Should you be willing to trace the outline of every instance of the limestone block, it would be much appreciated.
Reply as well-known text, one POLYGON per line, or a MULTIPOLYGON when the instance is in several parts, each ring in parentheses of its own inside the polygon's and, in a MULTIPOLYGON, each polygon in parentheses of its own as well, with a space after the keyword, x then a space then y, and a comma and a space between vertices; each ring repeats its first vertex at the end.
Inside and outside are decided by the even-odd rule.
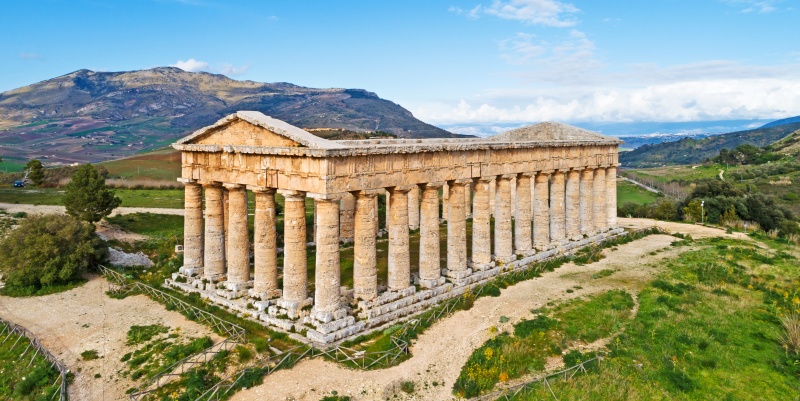
POLYGON ((278 282, 276 230, 276 212, 274 194, 275 190, 264 188, 255 191, 254 242, 253 250, 254 258, 254 291, 258 293, 273 294, 278 291, 278 282))
POLYGON ((340 215, 339 219, 340 223, 339 237, 341 242, 346 243, 350 243, 354 242, 355 216, 356 199, 351 193, 346 193, 342 195, 340 202, 340 215))
POLYGON ((304 193, 289 192, 284 194, 285 201, 284 208, 284 241, 283 296, 286 301, 293 302, 301 302, 307 298, 307 273, 305 195, 304 193))
POLYGON ((433 282, 437 281, 440 277, 440 249, 439 210, 438 185, 427 185, 423 187, 422 195, 420 217, 420 229, 419 272, 421 285, 428 285, 433 282))
POLYGON ((495 231, 494 235, 495 255, 496 260, 505 262, 513 260, 513 241, 511 214, 511 178, 507 176, 501 176, 496 181, 496 187, 497 195, 495 213, 495 231))
POLYGON ((376 238, 376 195, 362 192, 357 193, 356 198, 354 232, 354 268, 353 272, 354 290, 354 297, 367 300, 377 297, 376 238))
POLYGON ((516 202, 514 205, 515 216, 514 231, 515 254, 526 254, 532 250, 532 234, 531 177, 526 174, 520 174, 516 180, 516 202))
POLYGON ((549 226, 550 222, 549 197, 549 178, 548 174, 542 173, 538 173, 535 178, 534 191, 534 203, 533 207, 534 213, 534 246, 539 250, 545 249, 550 244, 550 230, 549 226))
POLYGON ((465 186, 464 182, 452 181, 448 183, 450 194, 448 202, 449 216, 447 227, 447 267, 450 275, 467 269, 466 232, 466 220, 464 200, 464 190, 465 186))
POLYGON ((339 308, 341 279, 340 274, 339 229, 339 201, 330 199, 315 199, 318 225, 316 235, 315 282, 315 299, 314 310, 319 313, 326 312, 332 312, 339 308))
POLYGON ((550 241, 558 243, 566 239, 565 228, 565 186, 564 173, 560 170, 551 175, 550 190, 550 241))
POLYGON ((617 190, 616 186, 617 178, 617 169, 615 166, 607 167, 606 174, 606 227, 611 228, 615 228, 617 225, 617 190))
POLYGON ((184 236, 184 267, 198 269, 202 269, 204 262, 203 248, 204 244, 203 227, 202 188, 199 184, 193 182, 185 182, 185 195, 184 236))
POLYGON ((389 228, 388 273, 388 286, 389 290, 398 290, 406 288, 410 285, 410 257, 409 238, 408 215, 408 202, 399 201, 406 198, 409 189, 395 187, 390 189, 390 195, 392 200, 389 206, 390 221, 389 228))
POLYGON ((244 283, 250 281, 249 244, 248 223, 247 216, 248 212, 247 203, 247 194, 245 188, 237 184, 230 185, 225 183, 228 194, 228 216, 227 243, 227 252, 226 256, 228 281, 235 283, 244 283))
POLYGON ((600 231, 606 228, 607 218, 606 205, 606 191, 605 168, 598 168, 594 170, 593 195, 593 204, 594 226, 596 230, 600 231))
POLYGON ((408 193, 408 209, 409 229, 414 230, 420 229, 420 191, 418 187, 414 186, 408 193))
POLYGON ((489 200, 490 194, 490 186, 493 181, 492 177, 477 179, 474 185, 475 192, 473 202, 472 250, 472 266, 480 265, 481 266, 491 262, 491 235, 490 204, 489 200))
POLYGON ((566 229, 566 235, 569 240, 577 240, 581 238, 580 223, 580 171, 572 169, 567 174, 565 195, 566 201, 565 213, 566 229))
POLYGON ((204 250, 204 274, 207 279, 215 279, 225 274, 225 240, 224 233, 222 187, 215 184, 205 184, 205 191, 206 200, 205 221, 204 250))
POLYGON ((594 169, 585 169, 581 172, 580 191, 580 202, 579 206, 580 222, 580 230, 582 235, 591 235, 595 230, 593 213, 594 209, 593 202, 593 193, 594 169))

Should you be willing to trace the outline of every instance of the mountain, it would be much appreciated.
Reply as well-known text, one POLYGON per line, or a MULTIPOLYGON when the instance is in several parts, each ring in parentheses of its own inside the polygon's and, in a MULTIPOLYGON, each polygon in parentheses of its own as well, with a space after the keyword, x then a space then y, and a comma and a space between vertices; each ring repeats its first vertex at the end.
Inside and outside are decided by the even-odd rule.
POLYGON ((792 156, 796 156, 800 155, 800 129, 796 130, 785 137, 771 144, 766 148, 768 151, 775 152, 780 154, 792 156))
POLYGON ((794 116, 796 117, 792 117, 773 121, 762 126, 761 128, 767 128, 772 127, 789 124, 796 123, 800 122, 800 116, 794 116))
POLYGON ((742 144, 747 143, 760 147, 766 146, 787 136, 800 128, 800 122, 780 125, 774 127, 760 128, 723 134, 700 139, 686 138, 672 142, 666 142, 650 145, 644 145, 634 150, 620 153, 620 161, 623 167, 651 167, 672 164, 685 164, 700 163, 706 159, 717 155, 722 148, 732 149, 742 144))
POLYGON ((116 158, 160 147, 238 110, 256 110, 305 129, 342 129, 360 132, 381 131, 408 138, 455 137, 459 136, 416 119, 409 110, 363 89, 314 89, 287 83, 264 83, 234 80, 222 75, 200 72, 194 73, 171 67, 127 72, 100 72, 82 70, 0 94, 0 155, 12 159, 42 158, 47 162, 91 162, 116 158))

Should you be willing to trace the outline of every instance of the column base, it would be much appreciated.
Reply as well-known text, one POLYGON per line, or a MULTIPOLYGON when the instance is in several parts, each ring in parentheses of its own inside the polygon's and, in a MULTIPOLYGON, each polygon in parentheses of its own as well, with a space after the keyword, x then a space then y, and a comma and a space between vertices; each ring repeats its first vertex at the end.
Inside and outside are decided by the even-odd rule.
POLYGON ((226 281, 219 284, 223 287, 216 290, 216 294, 219 296, 230 300, 247 296, 249 295, 248 289, 252 288, 253 284, 253 281, 243 282, 234 282, 226 281))
POLYGON ((526 250, 515 250, 515 254, 519 256, 525 257, 534 255, 536 252, 536 250, 534 249, 528 249, 526 250))
POLYGON ((483 271, 491 269, 495 267, 496 267, 496 263, 493 261, 491 261, 487 263, 478 263, 470 262, 469 267, 474 271, 483 271))
POLYGON ((275 305, 270 306, 268 309, 268 314, 272 316, 280 316, 285 315, 290 319, 297 319, 304 316, 307 316, 313 303, 313 298, 308 298, 302 301, 290 301, 282 298, 275 301, 275 305))
POLYGON ((265 291, 257 291, 251 288, 247 290, 249 298, 259 299, 264 301, 279 298, 282 296, 282 290, 278 289, 271 290, 265 291))
POLYGON ((438 287, 442 285, 446 282, 446 278, 444 277, 440 277, 436 279, 420 279, 419 278, 418 283, 421 287, 425 289, 429 289, 438 287))
POLYGON ((470 276, 472 273, 472 269, 468 268, 467 269, 458 271, 448 271, 447 269, 443 269, 443 276, 445 276, 451 279, 456 280, 460 280, 470 276))
POLYGON ((343 319, 348 316, 349 309, 341 306, 331 311, 320 311, 313 307, 307 319, 309 324, 310 323, 316 326, 329 323, 335 320, 343 319))
POLYGON ((223 274, 210 275, 206 275, 202 277, 205 280, 211 283, 211 284, 215 284, 223 282, 227 280, 227 275, 223 273, 223 274))
POLYGON ((517 260, 517 259, 516 255, 502 256, 500 256, 494 255, 493 258, 496 264, 507 264, 517 260))
POLYGON ((203 267, 196 267, 182 266, 179 270, 178 272, 188 277, 201 276, 202 276, 204 271, 203 267))

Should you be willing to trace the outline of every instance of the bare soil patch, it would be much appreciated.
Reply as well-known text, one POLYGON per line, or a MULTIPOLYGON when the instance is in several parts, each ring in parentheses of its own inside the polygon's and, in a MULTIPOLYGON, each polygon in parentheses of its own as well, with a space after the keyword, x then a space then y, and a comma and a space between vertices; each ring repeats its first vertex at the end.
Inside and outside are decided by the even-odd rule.
POLYGON ((0 316, 26 327, 40 339, 46 348, 59 358, 75 375, 75 380, 68 390, 70 398, 76 400, 127 400, 126 390, 136 384, 119 373, 125 369, 125 363, 119 361, 123 355, 134 350, 136 346, 126 345, 128 331, 132 325, 145 325, 160 324, 174 328, 180 327, 183 334, 190 337, 210 336, 214 342, 220 341, 220 337, 212 332, 209 328, 190 321, 179 313, 167 311, 163 306, 142 295, 131 296, 120 300, 109 298, 105 293, 108 289, 108 283, 104 278, 93 277, 84 285, 66 292, 38 297, 20 298, 0 297, 0 316), (83 360, 81 353, 88 350, 96 350, 101 358, 88 361, 83 360), (100 374, 100 378, 95 378, 95 374, 100 374))
POLYGON ((262 385, 237 393, 231 400, 318 400, 334 391, 342 395, 349 395, 355 400, 383 400, 387 398, 402 400, 445 400, 456 399, 451 393, 453 384, 471 353, 491 337, 490 329, 493 325, 501 331, 511 329, 512 324, 524 317, 532 316, 530 310, 544 306, 549 302, 556 302, 600 293, 614 289, 624 289, 636 293, 659 272, 663 259, 673 257, 690 248, 686 247, 677 248, 669 247, 676 238, 666 235, 654 235, 604 251, 606 257, 598 262, 583 266, 567 264, 552 272, 545 273, 542 277, 522 282, 503 290, 501 296, 479 298, 471 310, 458 312, 438 322, 421 335, 412 346, 413 357, 396 367, 372 371, 351 370, 321 359, 304 360, 292 369, 279 371, 265 378, 262 385), (414 381, 416 391, 410 395, 398 390, 398 383, 414 381), (591 276, 604 269, 616 270, 613 274, 598 279, 591 276), (501 315, 511 318, 507 323, 499 323, 501 315))
MULTIPOLYGON (((0 203, 0 208, 5 210, 10 213, 24 212, 28 214, 64 214, 65 210, 64 206, 45 205, 16 204, 10 203, 0 203)), ((184 215, 184 209, 164 208, 123 207, 117 207, 111 214, 111 216, 138 213, 148 213, 174 215, 184 215)))

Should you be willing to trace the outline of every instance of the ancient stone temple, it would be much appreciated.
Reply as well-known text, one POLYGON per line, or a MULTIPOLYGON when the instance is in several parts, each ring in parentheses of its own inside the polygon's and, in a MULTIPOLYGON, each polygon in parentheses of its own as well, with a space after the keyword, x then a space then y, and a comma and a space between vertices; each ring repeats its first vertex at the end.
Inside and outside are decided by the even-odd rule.
POLYGON ((583 247, 623 232, 616 226, 616 171, 619 140, 554 122, 537 124, 487 138, 463 139, 386 139, 330 141, 258 112, 240 111, 173 144, 182 154, 182 181, 185 185, 184 265, 168 284, 200 295, 272 327, 305 334, 305 340, 329 344, 412 315, 506 272, 583 247), (352 288, 342 287, 341 246, 352 247, 352 288), (388 233, 388 274, 379 282, 378 247, 388 233), (386 199, 386 230, 379 230, 378 196, 386 199), (276 212, 276 193, 284 200, 282 219, 276 212), (419 235, 419 249, 412 250, 411 235, 419 235), (252 241, 248 229, 248 215, 254 218, 252 241), (446 224, 446 242, 441 236, 440 224, 446 224), (277 247, 282 230, 282 248, 277 247), (315 261, 309 267, 309 254, 315 261))

